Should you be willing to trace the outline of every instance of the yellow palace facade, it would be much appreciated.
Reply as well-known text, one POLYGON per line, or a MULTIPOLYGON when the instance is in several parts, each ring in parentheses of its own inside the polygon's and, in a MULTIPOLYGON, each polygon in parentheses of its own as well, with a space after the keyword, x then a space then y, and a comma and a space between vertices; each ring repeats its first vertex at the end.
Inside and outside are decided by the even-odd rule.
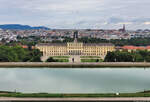
POLYGON ((113 51, 115 50, 115 46, 113 44, 107 43, 97 43, 99 44, 93 43, 84 43, 74 42, 71 42, 67 43, 47 43, 37 44, 36 47, 37 48, 41 51, 43 52, 43 56, 60 56, 71 55, 69 56, 74 55, 89 56, 99 56, 103 57, 106 56, 107 52, 109 51, 113 51))
POLYGON ((78 32, 74 32, 74 42, 62 43, 45 43, 37 44, 36 47, 37 48, 42 52, 43 52, 43 56, 70 56, 74 55, 89 56, 101 56, 103 59, 107 54, 107 52, 111 52, 115 50, 115 46, 113 44, 109 43, 87 43, 77 42, 78 36, 78 32))

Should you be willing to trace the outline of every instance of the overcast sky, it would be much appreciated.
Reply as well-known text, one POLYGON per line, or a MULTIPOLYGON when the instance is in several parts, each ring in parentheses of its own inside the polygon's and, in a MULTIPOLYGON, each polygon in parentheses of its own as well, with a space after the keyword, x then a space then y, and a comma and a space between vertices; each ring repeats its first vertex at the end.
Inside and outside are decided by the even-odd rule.
POLYGON ((149 14, 150 6, 150 0, 0 0, 0 24, 22 24, 34 26, 46 26, 52 28, 71 28, 75 29, 80 28, 90 28, 117 29, 123 26, 122 25, 122 24, 126 24, 127 29, 138 29, 140 28, 145 29, 150 28, 150 12, 149 14))

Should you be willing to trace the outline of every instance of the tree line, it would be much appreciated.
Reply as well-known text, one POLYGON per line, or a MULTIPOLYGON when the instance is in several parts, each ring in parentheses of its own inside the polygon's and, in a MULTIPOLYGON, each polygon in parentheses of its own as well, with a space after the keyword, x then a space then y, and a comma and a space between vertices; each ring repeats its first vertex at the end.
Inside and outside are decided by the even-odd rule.
POLYGON ((0 62, 41 62, 40 56, 41 58, 42 54, 38 49, 25 49, 20 46, 16 45, 18 46, 11 46, 1 45, 0 48, 0 62))
POLYGON ((138 38, 124 39, 113 39, 109 40, 97 38, 93 38, 83 37, 84 38, 79 38, 78 40, 79 42, 90 43, 111 43, 115 45, 116 46, 133 45, 136 46, 146 46, 150 45, 150 38, 138 38))
MULTIPOLYGON (((108 40, 106 39, 96 38, 82 37, 83 38, 78 38, 78 42, 89 43, 111 43, 115 45, 116 46, 132 45, 137 46, 146 46, 150 45, 150 38, 139 38, 123 39, 112 39, 108 40)), ((6 45, 12 45, 20 43, 20 44, 25 45, 33 46, 39 43, 47 43, 43 41, 38 37, 34 37, 30 36, 32 37, 19 38, 18 41, 11 41, 10 43, 6 43, 6 45)), ((65 39, 62 41, 58 40, 54 40, 50 43, 62 43, 73 42, 74 40, 73 38, 67 37, 61 37, 65 39)), ((46 42, 49 43, 51 42, 46 42)))
POLYGON ((130 52, 124 51, 120 51, 108 52, 108 53, 105 58, 104 61, 107 62, 150 62, 150 52, 145 50, 140 50, 138 51, 134 51, 130 52))
MULTIPOLYGON (((108 40, 106 39, 96 38, 82 37, 83 38, 78 38, 78 42, 89 43, 111 43, 115 45, 116 46, 118 46, 131 45, 136 46, 146 46, 150 45, 150 38, 138 38, 124 39, 112 39, 108 40)), ((63 41, 61 41, 57 40, 52 42, 53 43, 64 43, 71 42, 75 39, 67 37, 66 37, 65 36, 63 41)))

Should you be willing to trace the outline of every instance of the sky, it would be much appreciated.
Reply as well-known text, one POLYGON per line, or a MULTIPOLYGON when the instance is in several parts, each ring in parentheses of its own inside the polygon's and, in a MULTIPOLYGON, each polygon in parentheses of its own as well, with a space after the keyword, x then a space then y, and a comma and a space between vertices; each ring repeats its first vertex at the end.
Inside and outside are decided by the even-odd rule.
POLYGON ((150 6, 150 0, 0 0, 0 24, 19 24, 35 26, 45 26, 50 28, 67 29, 117 29, 122 28, 122 24, 126 24, 126 28, 130 30, 135 29, 149 29, 150 27, 150 12, 149 14, 150 6))

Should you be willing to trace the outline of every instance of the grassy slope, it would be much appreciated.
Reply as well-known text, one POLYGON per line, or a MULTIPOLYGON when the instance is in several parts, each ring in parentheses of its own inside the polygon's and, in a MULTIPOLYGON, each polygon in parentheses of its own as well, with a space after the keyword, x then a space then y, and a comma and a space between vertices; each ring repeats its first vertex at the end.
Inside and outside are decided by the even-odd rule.
POLYGON ((69 98, 74 97, 150 97, 150 93, 123 93, 119 95, 113 94, 55 94, 41 93, 26 94, 20 93, 8 93, 6 94, 0 94, 0 97, 40 97, 38 98, 42 97, 40 98, 44 97, 48 97, 57 98, 57 97, 62 98, 68 98, 71 97, 69 98))
POLYGON ((80 56, 80 58, 101 58, 98 56, 80 56))
POLYGON ((69 59, 54 59, 58 62, 69 62, 69 59))
POLYGON ((97 60, 100 60, 98 62, 102 62, 102 60, 101 59, 81 59, 81 62, 97 62, 97 60))
POLYGON ((70 56, 51 56, 49 57, 58 58, 70 58, 70 56))

